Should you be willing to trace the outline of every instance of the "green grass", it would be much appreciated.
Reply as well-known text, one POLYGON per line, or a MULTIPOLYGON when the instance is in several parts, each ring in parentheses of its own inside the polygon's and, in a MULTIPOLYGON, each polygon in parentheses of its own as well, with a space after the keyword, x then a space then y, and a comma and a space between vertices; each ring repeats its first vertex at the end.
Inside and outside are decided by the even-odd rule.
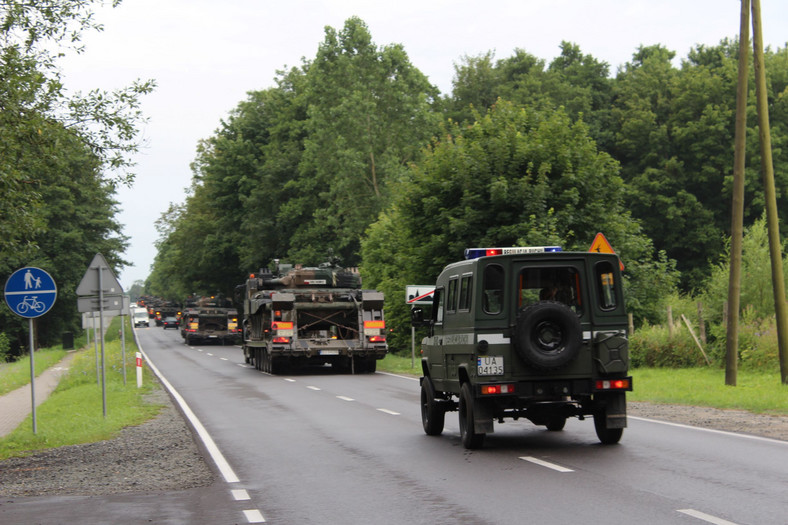
MULTIPOLYGON (((4 363, 0 368, 0 395, 5 394, 30 383, 30 359, 28 355, 12 363, 4 363)), ((55 349, 45 349, 37 350, 34 355, 35 375, 37 377, 46 369, 52 366, 65 357, 66 353, 64 350, 57 348, 55 349)))
POLYGON ((137 389, 136 382, 135 354, 136 350, 128 323, 126 325, 126 362, 127 384, 123 383, 121 343, 117 335, 120 320, 116 317, 108 330, 104 345, 105 357, 105 373, 107 401, 107 417, 103 416, 102 388, 97 378, 94 345, 79 351, 71 362, 68 373, 63 376, 57 388, 48 399, 37 408, 37 434, 32 432, 32 416, 28 416, 18 428, 8 435, 0 439, 0 460, 10 457, 28 455, 39 450, 74 444, 93 442, 111 438, 124 428, 142 423, 159 413, 161 406, 148 403, 144 400, 144 395, 160 387, 147 367, 144 368, 143 388, 137 389))
POLYGON ((725 386, 725 370, 702 367, 698 368, 670 369, 664 368, 640 368, 632 370, 634 391, 628 394, 628 400, 658 403, 706 406, 723 409, 739 409, 759 413, 788 415, 788 385, 781 384, 779 370, 769 372, 744 370, 738 370, 737 386, 725 386))
MULTIPOLYGON (((759 413, 788 415, 788 386, 780 383, 779 371, 766 372, 739 370, 736 388, 724 385, 724 371, 714 368, 639 368, 629 371, 633 377, 634 391, 627 394, 627 400, 656 403, 705 406, 723 409, 739 409, 759 413)), ((397 374, 421 376, 420 358, 416 358, 416 368, 411 368, 411 358, 390 354, 378 363, 378 370, 397 374)))

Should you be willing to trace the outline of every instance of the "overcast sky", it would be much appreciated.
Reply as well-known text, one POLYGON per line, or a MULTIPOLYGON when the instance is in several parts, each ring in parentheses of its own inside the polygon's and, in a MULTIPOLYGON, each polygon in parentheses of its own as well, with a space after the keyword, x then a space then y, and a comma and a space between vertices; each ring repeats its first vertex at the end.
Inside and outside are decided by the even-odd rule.
MULTIPOLYGON (((124 257, 133 264, 118 275, 124 289, 147 277, 156 252, 154 223, 171 203, 183 203, 191 180, 190 164, 194 159, 198 140, 212 136, 228 113, 252 91, 272 87, 278 70, 300 65, 302 57, 313 59, 328 25, 340 31, 348 17, 358 16, 366 23, 376 45, 402 44, 412 63, 444 93, 450 93, 455 64, 465 55, 476 56, 494 50, 496 58, 507 58, 518 47, 548 62, 558 54, 562 39, 579 45, 581 51, 609 64, 612 72, 629 60, 640 45, 662 44, 683 58, 695 44, 716 45, 724 38, 738 38, 740 0, 401 0, 390 2, 363 0, 126 0, 118 8, 98 10, 97 16, 105 31, 84 35, 84 54, 68 57, 61 63, 66 87, 73 90, 114 89, 129 85, 136 79, 155 79, 159 87, 143 99, 143 110, 150 120, 143 130, 147 146, 135 157, 137 178, 133 188, 118 191, 122 212, 119 218, 131 243, 124 257)), ((788 39, 788 1, 762 0, 764 44, 784 48, 788 39)))

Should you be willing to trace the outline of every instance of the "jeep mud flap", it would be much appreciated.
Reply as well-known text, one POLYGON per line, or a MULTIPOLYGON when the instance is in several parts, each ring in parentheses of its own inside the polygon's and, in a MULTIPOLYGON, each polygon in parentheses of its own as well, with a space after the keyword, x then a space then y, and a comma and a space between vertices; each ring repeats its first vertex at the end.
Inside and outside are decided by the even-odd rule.
POLYGON ((484 400, 477 398, 474 401, 473 411, 474 415, 474 425, 476 432, 481 434, 494 433, 494 413, 492 405, 484 400))
POLYGON ((604 411, 606 426, 608 429, 627 428, 626 397, 624 393, 617 393, 615 394, 608 394, 601 397, 601 401, 599 409, 604 411))

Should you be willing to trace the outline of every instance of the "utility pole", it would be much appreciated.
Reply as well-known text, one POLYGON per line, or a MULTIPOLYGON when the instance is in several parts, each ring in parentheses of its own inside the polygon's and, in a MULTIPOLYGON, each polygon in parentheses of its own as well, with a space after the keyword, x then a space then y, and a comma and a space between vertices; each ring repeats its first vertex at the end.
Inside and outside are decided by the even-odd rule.
POLYGON ((738 329, 740 301, 742 254, 746 144, 746 116, 748 92, 748 73, 750 6, 749 0, 742 0, 741 9, 736 117, 735 126, 734 177, 732 202, 730 268, 728 295, 728 308, 729 312, 726 330, 726 358, 725 385, 737 386, 738 349, 738 329))
POLYGON ((758 121, 765 196, 768 234, 769 240, 775 310, 776 316, 781 380, 782 384, 788 384, 788 311, 786 307, 784 278, 782 264, 782 253, 779 234, 779 225, 777 209, 770 135, 761 23, 760 0, 752 0, 754 63, 758 121))

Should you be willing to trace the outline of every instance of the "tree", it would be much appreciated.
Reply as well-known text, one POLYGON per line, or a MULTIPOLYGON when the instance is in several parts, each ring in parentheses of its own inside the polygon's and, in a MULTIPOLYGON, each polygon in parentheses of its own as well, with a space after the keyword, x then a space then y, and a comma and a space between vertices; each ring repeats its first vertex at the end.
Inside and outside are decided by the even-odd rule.
MULTIPOLYGON (((450 127, 441 139, 433 144, 423 162, 413 165, 407 177, 398 184, 391 204, 371 227, 363 244, 363 271, 368 284, 383 289, 390 298, 401 294, 406 285, 433 280, 444 265, 461 257, 464 249, 472 246, 561 245, 566 249, 587 250, 597 231, 604 231, 628 266, 632 263, 635 276, 660 275, 647 284, 655 289, 643 290, 633 281, 630 292, 636 315, 645 316, 655 305, 650 295, 668 291, 675 282, 675 272, 666 261, 654 261, 653 248, 624 208, 624 189, 615 160, 597 150, 583 122, 572 123, 564 111, 542 113, 524 109, 505 101, 500 101, 469 128, 450 127)), ((395 301, 387 310, 387 314, 401 330, 407 318, 404 306, 395 301)), ((400 332, 394 333, 393 346, 404 347, 400 332)))
MULTIPOLYGON (((117 184, 133 182, 131 154, 139 149, 138 128, 144 118, 139 110, 139 97, 153 89, 153 82, 139 82, 109 94, 98 91, 66 97, 57 66, 57 58, 68 50, 77 52, 82 31, 102 29, 94 20, 92 10, 95 0, 38 0, 31 2, 1 0, 0 5, 0 185, 0 207, 5 211, 0 218, 0 273, 7 274, 16 267, 37 264, 51 269, 59 288, 59 300, 48 316, 47 328, 39 329, 39 343, 49 344, 57 340, 60 330, 78 328, 73 291, 82 276, 74 273, 87 265, 96 251, 102 251, 116 269, 125 264, 120 255, 125 247, 125 240, 114 218, 116 203, 111 199, 117 184)), ((4 306, 0 316, 0 326, 16 343, 16 350, 26 338, 18 321, 4 306)))
POLYGON ((290 256, 293 260, 319 262, 332 252, 350 266, 359 262, 359 239, 365 229, 377 216, 388 198, 388 185, 402 174, 408 163, 414 161, 437 128, 436 115, 429 110, 438 92, 411 63, 401 45, 390 45, 379 49, 372 41, 366 25, 356 17, 347 20, 341 33, 327 26, 325 38, 307 72, 308 121, 304 155, 299 164, 298 184, 301 188, 297 214, 305 220, 294 234, 290 256))

